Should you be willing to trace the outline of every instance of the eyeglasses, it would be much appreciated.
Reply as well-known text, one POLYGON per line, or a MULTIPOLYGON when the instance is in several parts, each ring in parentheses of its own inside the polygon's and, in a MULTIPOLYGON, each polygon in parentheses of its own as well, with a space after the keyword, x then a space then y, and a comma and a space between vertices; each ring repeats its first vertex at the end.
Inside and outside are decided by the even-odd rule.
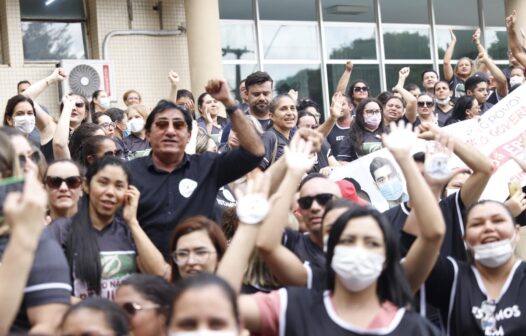
POLYGON ((76 102, 75 105, 77 108, 80 108, 85 106, 84 102, 76 102))
POLYGON ((418 107, 432 107, 434 104, 434 102, 430 101, 418 101, 417 103, 418 107))
POLYGON ((117 149, 114 151, 108 151, 104 153, 103 152, 103 156, 112 156, 119 157, 119 158, 123 156, 123 151, 121 149, 117 149))
POLYGON ((187 264, 192 253, 194 256, 194 261, 198 264, 203 264, 209 259, 210 255, 216 253, 215 251, 211 251, 206 249, 198 249, 193 251, 183 250, 176 251, 172 254, 172 258, 175 263, 180 266, 187 264))
MULTIPOLYGON (((155 126, 161 130, 167 130, 170 124, 170 120, 164 119, 159 120, 155 121, 155 126)), ((187 127, 187 125, 185 121, 177 119, 172 119, 174 120, 171 120, 173 126, 175 130, 181 130, 187 127)))
POLYGON ((366 86, 361 87, 355 86, 353 89, 354 92, 368 92, 368 87, 366 86))
POLYGON ((115 128, 115 124, 116 126, 115 122, 111 122, 111 123, 106 122, 101 124, 100 125, 100 126, 106 129, 112 127, 110 128, 115 128))
POLYGON ((76 189, 80 187, 82 180, 83 179, 79 176, 72 176, 65 178, 63 178, 55 176, 47 176, 45 180, 45 182, 48 187, 52 189, 59 189, 61 185, 65 182, 69 190, 70 189, 76 189))
POLYGON ((383 112, 379 109, 375 110, 365 110, 364 113, 370 115, 380 114, 383 112))
POLYGON ((28 159, 32 161, 33 163, 38 164, 40 161, 40 154, 36 151, 26 155, 24 154, 20 154, 18 155, 18 159, 20 166, 20 167, 24 167, 26 164, 28 159))
POLYGON ((158 304, 153 304, 149 306, 143 306, 140 304, 133 302, 126 302, 121 306, 126 313, 131 316, 134 316, 138 311, 150 309, 156 309, 160 307, 158 304))
POLYGON ((305 210, 310 209, 314 200, 321 206, 325 206, 329 201, 333 199, 334 195, 333 194, 325 193, 321 193, 323 194, 319 194, 312 196, 305 196, 298 199, 298 203, 300 207, 300 208, 305 210))

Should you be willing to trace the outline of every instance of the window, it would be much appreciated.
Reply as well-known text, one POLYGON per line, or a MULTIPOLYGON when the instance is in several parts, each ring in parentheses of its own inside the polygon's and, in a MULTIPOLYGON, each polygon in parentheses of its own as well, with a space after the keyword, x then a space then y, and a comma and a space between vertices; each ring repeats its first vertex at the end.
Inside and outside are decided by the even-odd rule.
POLYGON ((86 17, 83 0, 49 0, 43 1, 21 0, 20 4, 22 24, 24 58, 28 61, 39 61, 69 59, 85 59, 87 54, 86 49, 85 33, 86 17))

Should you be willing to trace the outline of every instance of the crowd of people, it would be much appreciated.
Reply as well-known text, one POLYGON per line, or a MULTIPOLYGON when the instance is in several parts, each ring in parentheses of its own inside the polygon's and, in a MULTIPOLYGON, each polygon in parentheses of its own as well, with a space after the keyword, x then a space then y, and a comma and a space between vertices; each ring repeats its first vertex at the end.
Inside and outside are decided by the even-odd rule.
MULTIPOLYGON (((479 29, 472 37, 479 54, 476 60, 461 58, 453 69, 451 60, 456 40, 454 32, 444 58, 444 77, 431 68, 422 73, 422 83, 405 83, 412 69, 402 68, 395 88, 373 96, 365 79, 352 79, 353 61, 347 62, 325 119, 319 103, 298 96, 296 91, 274 95, 273 79, 268 73, 256 71, 239 83, 239 102, 224 79, 211 79, 201 93, 179 88, 179 75, 169 72, 169 95, 150 110, 136 89, 123 93, 124 109, 112 106, 106 92, 97 89, 90 98, 73 92, 63 97, 57 118, 37 102, 40 94, 69 75, 58 67, 51 75, 33 84, 21 80, 17 94, 8 100, 0 140, 0 335, 233 335, 523 335, 526 331, 526 265, 515 252, 519 243, 520 227, 526 225, 526 191, 517 180, 511 182, 508 200, 480 200, 494 170, 491 160, 444 126, 479 117, 525 81, 526 51, 515 32, 516 13, 507 18, 510 66, 500 71, 481 44, 479 29), (371 177, 390 208, 382 213, 353 176, 337 181, 330 177, 334 169, 385 147, 399 166, 377 156, 370 164, 371 177), (435 151, 413 153, 414 145, 423 138, 435 151), (447 161, 455 154, 466 166, 452 169, 447 161)), ((515 161, 526 173, 526 159, 516 156, 515 161)), ((526 133, 522 149, 526 153, 526 133)))

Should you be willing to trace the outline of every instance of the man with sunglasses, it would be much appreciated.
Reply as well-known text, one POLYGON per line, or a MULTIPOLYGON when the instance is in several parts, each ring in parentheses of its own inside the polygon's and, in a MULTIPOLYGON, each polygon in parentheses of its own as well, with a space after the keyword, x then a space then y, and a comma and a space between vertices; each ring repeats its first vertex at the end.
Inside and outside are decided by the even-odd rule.
POLYGON ((138 211, 138 220, 148 236, 166 258, 169 254, 169 240, 175 227, 185 218, 197 215, 212 216, 213 208, 219 188, 243 176, 258 166, 265 152, 260 138, 230 94, 230 90, 225 80, 210 80, 206 88, 207 93, 224 104, 240 144, 239 148, 219 154, 208 152, 197 155, 185 155, 185 148, 190 139, 192 128, 192 119, 190 113, 169 101, 161 100, 148 116, 145 126, 146 136, 152 147, 150 155, 129 162, 134 183, 141 193, 138 211))
POLYGON ((295 230, 290 229, 286 229, 283 238, 283 244, 299 258, 303 262, 307 262, 318 267, 325 267, 325 254, 323 250, 322 219, 325 212, 325 205, 332 199, 341 197, 340 189, 336 183, 330 180, 324 175, 317 173, 312 173, 305 178, 300 185, 299 190, 299 200, 298 198, 299 211, 308 230, 308 234, 303 234, 295 230))

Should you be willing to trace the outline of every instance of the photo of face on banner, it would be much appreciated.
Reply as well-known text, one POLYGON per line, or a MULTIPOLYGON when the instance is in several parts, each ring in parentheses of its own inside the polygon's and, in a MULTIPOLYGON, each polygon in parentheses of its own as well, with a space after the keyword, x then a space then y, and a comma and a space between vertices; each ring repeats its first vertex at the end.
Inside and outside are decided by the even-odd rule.
POLYGON ((388 203, 389 208, 394 207, 408 200, 408 196, 404 189, 404 181, 392 162, 388 159, 383 157, 375 157, 371 162, 369 166, 369 170, 372 178, 376 186, 383 197, 388 203))

